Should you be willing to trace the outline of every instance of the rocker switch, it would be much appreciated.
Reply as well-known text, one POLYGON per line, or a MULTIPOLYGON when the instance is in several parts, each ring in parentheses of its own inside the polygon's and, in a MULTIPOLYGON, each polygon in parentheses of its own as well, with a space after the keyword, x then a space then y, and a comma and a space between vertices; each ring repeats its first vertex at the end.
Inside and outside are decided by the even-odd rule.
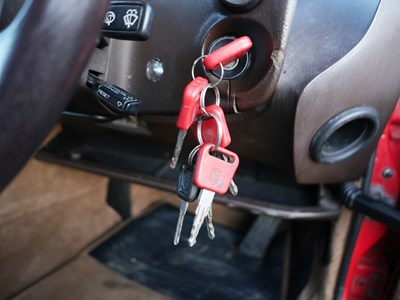
POLYGON ((131 1, 127 2, 117 1, 112 1, 104 18, 102 31, 105 36, 118 39, 139 40, 145 40, 149 38, 150 34, 153 17, 153 12, 151 6, 147 3, 140 1, 131 1))

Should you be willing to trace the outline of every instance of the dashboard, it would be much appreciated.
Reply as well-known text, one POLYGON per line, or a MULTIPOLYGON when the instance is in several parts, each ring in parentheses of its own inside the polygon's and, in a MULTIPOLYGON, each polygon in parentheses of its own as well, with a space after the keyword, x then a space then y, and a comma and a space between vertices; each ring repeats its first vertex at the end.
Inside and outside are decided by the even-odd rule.
MULTIPOLYGON (((191 79, 191 71, 195 60, 213 49, 217 45, 242 36, 249 36, 254 45, 246 56, 233 65, 219 87, 222 107, 226 114, 232 138, 231 149, 243 157, 280 168, 293 175, 299 183, 331 183, 358 178, 364 171, 400 93, 400 70, 395 63, 400 55, 400 42, 396 34, 400 27, 398 17, 399 10, 394 0, 361 0, 349 1, 339 0, 327 1, 321 0, 201 1, 191 0, 180 2, 151 0, 147 1, 113 1, 103 23, 103 33, 89 63, 82 75, 79 87, 66 112, 80 113, 107 118, 110 114, 93 97, 86 84, 89 74, 124 89, 142 101, 136 124, 155 141, 174 142, 177 134, 175 123, 180 107, 184 88, 191 79), (127 29, 130 20, 132 27, 127 29)), ((217 74, 196 66, 195 73, 214 82, 218 80, 217 74)))

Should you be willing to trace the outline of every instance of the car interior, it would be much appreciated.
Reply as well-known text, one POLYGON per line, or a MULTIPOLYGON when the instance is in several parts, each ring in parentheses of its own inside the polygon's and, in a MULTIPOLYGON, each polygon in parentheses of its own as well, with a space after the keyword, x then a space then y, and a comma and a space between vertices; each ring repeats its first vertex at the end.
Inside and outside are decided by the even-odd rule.
POLYGON ((400 213, 398 209, 400 186, 400 21, 400 6, 396 0, 111 0, 0 0, 0 202, 0 299, 247 299, 327 299, 400 299, 400 213))

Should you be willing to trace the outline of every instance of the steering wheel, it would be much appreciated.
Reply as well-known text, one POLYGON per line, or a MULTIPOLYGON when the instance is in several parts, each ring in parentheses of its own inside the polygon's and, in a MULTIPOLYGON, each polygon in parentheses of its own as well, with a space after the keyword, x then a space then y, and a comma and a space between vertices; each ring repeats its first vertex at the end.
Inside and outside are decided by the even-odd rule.
MULTIPOLYGON (((61 112, 66 105, 81 73, 89 58, 95 43, 104 16, 108 6, 108 0, 87 1, 77 0, 43 0, 39 1, 27 0, 22 6, 18 14, 10 25, 0 32, 0 191, 5 187, 30 158, 56 122, 61 112)), ((0 0, 0 13, 4 1, 0 0)))

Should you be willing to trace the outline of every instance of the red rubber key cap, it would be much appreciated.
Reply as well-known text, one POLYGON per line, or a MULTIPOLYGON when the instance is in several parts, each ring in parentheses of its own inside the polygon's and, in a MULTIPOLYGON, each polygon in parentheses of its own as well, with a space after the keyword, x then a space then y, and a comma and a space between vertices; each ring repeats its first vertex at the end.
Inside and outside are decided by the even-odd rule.
POLYGON ((235 174, 239 164, 239 158, 235 153, 224 148, 216 148, 215 151, 221 153, 230 159, 227 161, 223 160, 214 156, 210 152, 214 149, 214 144, 203 144, 200 148, 197 158, 196 164, 193 177, 193 180, 196 186, 202 189, 205 189, 218 194, 225 194, 228 190, 231 182, 235 174))
POLYGON ((220 64, 224 65, 224 66, 235 61, 245 55, 247 51, 251 48, 253 44, 251 40, 248 36, 243 36, 212 52, 205 57, 203 63, 207 70, 212 70, 220 68, 220 64))
POLYGON ((186 136, 187 131, 193 123, 197 115, 199 108, 200 96, 203 89, 208 83, 207 79, 201 77, 197 77, 189 83, 184 90, 181 108, 176 124, 179 130, 176 144, 174 149, 173 156, 171 160, 170 166, 173 170, 175 168, 181 151, 183 146, 184 140, 186 136))
POLYGON ((198 204, 196 208, 193 224, 188 242, 191 247, 195 244, 200 229, 205 219, 207 219, 209 234, 209 236, 212 240, 215 236, 213 225, 210 228, 212 205, 215 193, 222 194, 226 193, 235 174, 239 164, 239 159, 236 154, 224 148, 218 148, 214 149, 214 144, 203 144, 200 148, 197 159, 193 179, 195 185, 201 189, 198 198, 198 204), (214 150, 228 159, 225 160, 215 157, 209 152, 214 150))
MULTIPOLYGON (((199 134, 198 131, 198 126, 202 127, 200 128, 202 141, 204 143, 208 143, 216 145, 218 137, 218 126, 217 122, 220 122, 221 126, 221 136, 220 147, 224 148, 229 146, 231 142, 231 138, 229 130, 223 110, 220 106, 215 105, 205 106, 205 111, 211 116, 208 118, 200 120, 200 125, 197 121, 192 125, 192 130, 197 139, 199 134)), ((204 114, 200 109, 199 113, 204 114)))
POLYGON ((184 91, 183 96, 181 107, 177 121, 176 126, 181 130, 188 130, 193 123, 198 113, 199 108, 200 96, 201 92, 208 83, 208 80, 202 77, 197 77, 189 83, 186 87, 184 91))

